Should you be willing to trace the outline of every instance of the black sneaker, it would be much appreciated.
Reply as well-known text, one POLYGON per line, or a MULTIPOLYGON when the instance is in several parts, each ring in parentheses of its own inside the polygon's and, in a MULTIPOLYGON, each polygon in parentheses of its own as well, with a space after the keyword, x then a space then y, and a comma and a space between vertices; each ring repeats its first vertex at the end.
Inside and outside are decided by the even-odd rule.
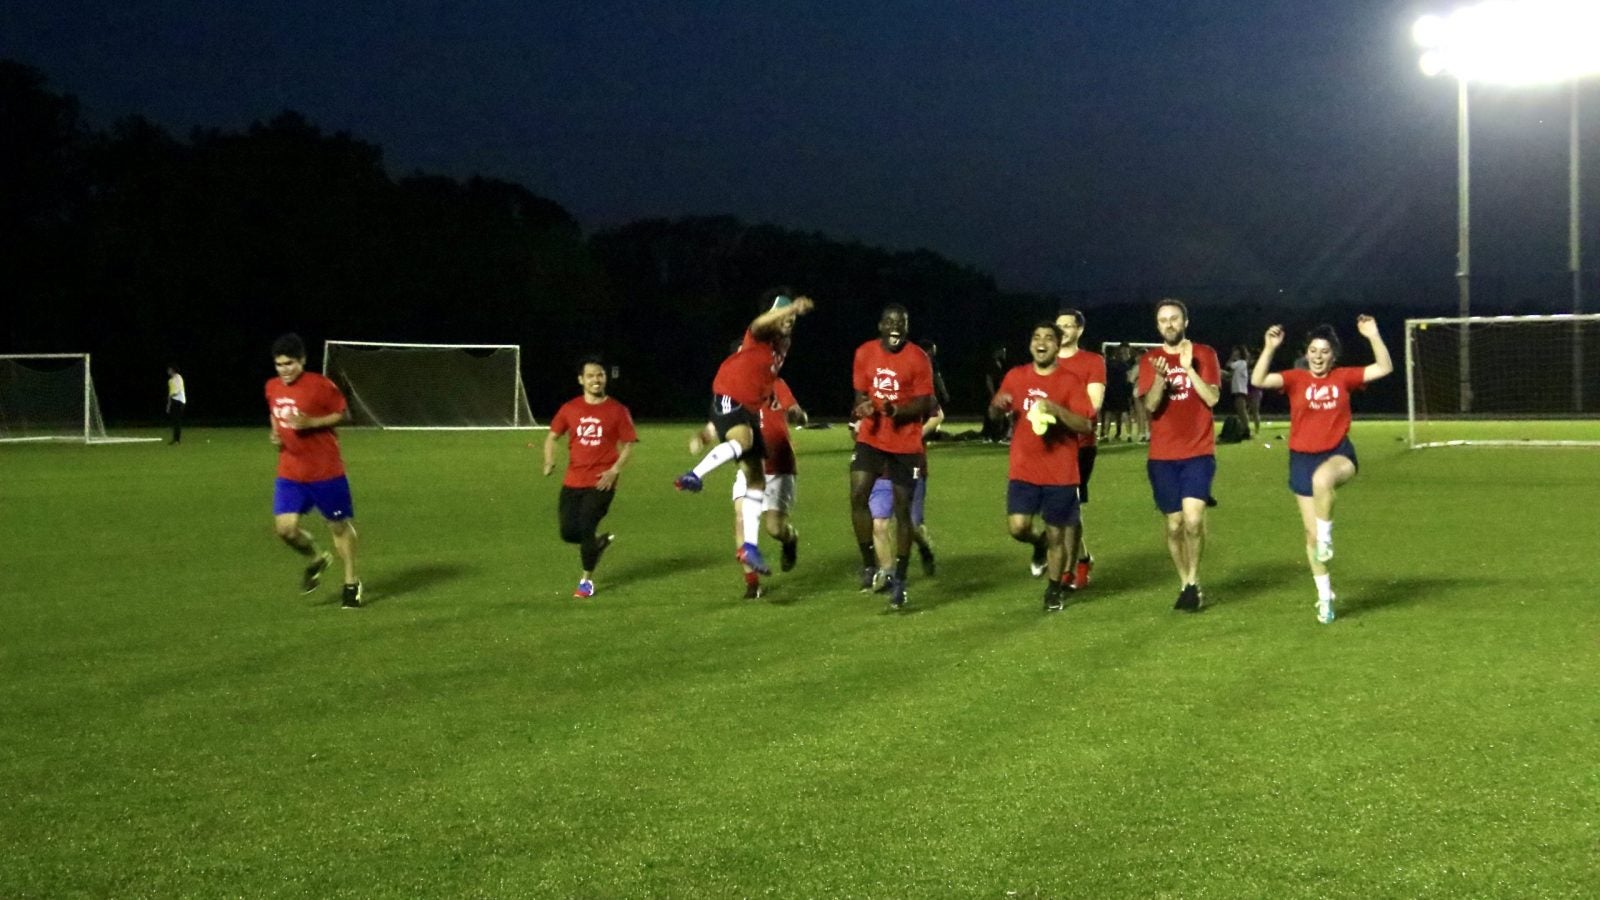
POLYGON ((796 530, 792 540, 782 544, 780 570, 784 572, 791 571, 797 563, 798 547, 798 534, 796 530))
POLYGON ((301 588, 303 594, 309 594, 314 592, 318 589, 322 575, 329 566, 332 558, 329 553, 323 552, 310 564, 304 569, 301 588))
POLYGON ((1064 606, 1062 595, 1062 587, 1059 582, 1053 581, 1048 583, 1044 593, 1044 611, 1049 612, 1062 610, 1064 606))
POLYGON ((1048 547, 1044 539, 1040 538, 1034 543, 1030 563, 1030 570, 1033 577, 1040 577, 1045 574, 1047 567, 1048 547))
POLYGON ((903 609, 908 602, 908 595, 906 583, 902 579, 891 577, 888 581, 890 593, 890 607, 896 610, 903 609))
POLYGON ((865 593, 869 593, 875 591, 875 582, 877 574, 879 571, 876 566, 864 566, 861 571, 860 576, 860 592, 865 593))
POLYGON ((762 585, 758 582, 747 582, 744 594, 744 599, 749 600, 753 600, 761 598, 764 593, 762 585))
POLYGON ((919 545, 919 554, 922 572, 926 576, 932 576, 936 575, 937 566, 935 557, 933 552, 925 546, 919 545))
POLYGON ((353 584, 348 583, 343 586, 341 602, 341 606, 348 609, 361 608, 363 585, 359 580, 353 584))
POLYGON ((1182 589, 1174 605, 1173 609, 1189 612, 1198 612, 1201 606, 1201 592, 1196 584, 1188 584, 1182 589))

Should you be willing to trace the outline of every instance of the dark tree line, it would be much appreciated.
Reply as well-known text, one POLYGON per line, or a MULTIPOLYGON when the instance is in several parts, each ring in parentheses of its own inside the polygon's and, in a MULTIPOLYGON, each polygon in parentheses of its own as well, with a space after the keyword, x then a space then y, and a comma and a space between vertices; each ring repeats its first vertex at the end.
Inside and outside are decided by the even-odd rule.
MULTIPOLYGON (((714 369, 756 310, 754 298, 767 287, 785 283, 818 299, 818 311, 801 322, 786 377, 815 415, 841 417, 848 406, 853 348, 873 336, 880 307, 896 301, 911 309, 912 338, 936 341, 956 413, 973 414, 983 407, 982 373, 996 345, 1008 345, 1019 362, 1029 326, 1066 303, 1089 311, 1088 342, 1152 339, 1151 302, 1164 295, 1183 296, 1195 310, 1192 335, 1225 355, 1231 342, 1258 342, 1266 323, 1283 320, 1293 333, 1320 320, 1333 321, 1353 342, 1356 307, 1379 316, 1397 354, 1400 319, 1410 314, 1449 315, 1454 294, 1448 275, 1429 285, 1369 284, 1338 286, 1292 304, 1257 288, 1141 286, 1113 292, 1050 296, 1003 293, 988 275, 926 251, 896 252, 726 217, 641 221, 589 236, 561 205, 504 180, 387 174, 379 147, 344 133, 325 133, 297 113, 286 112, 237 132, 200 128, 183 139, 136 115, 97 131, 84 124, 75 98, 52 92, 40 71, 0 60, 0 298, 5 310, 0 352, 92 351, 102 406, 112 421, 154 420, 161 412, 165 364, 178 363, 191 383, 191 414, 200 421, 247 421, 261 415, 260 385, 271 374, 267 347, 277 333, 296 329, 308 339, 317 365, 322 339, 522 344, 525 378, 535 415, 544 418, 574 391, 574 361, 597 351, 622 370, 614 389, 643 417, 701 415, 714 369)), ((1398 409, 1398 383, 1372 399, 1398 409)))

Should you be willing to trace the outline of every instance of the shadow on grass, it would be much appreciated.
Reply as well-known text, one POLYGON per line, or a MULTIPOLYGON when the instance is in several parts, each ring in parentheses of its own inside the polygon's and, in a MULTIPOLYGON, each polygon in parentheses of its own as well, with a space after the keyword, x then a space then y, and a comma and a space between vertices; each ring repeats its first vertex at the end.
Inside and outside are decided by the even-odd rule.
POLYGON ((1391 579, 1371 578, 1350 579, 1349 587, 1341 588, 1335 574, 1335 589, 1339 596, 1337 607, 1340 617, 1408 604, 1424 604, 1434 602, 1448 602, 1451 596, 1461 593, 1463 589, 1482 584, 1482 579, 1438 577, 1412 577, 1391 579))
MULTIPOLYGON (((603 557, 595 578, 600 578, 602 573, 607 582, 618 585, 663 579, 674 575, 710 569, 724 563, 731 572, 737 567, 731 550, 725 553, 709 550, 646 559, 624 556, 616 560, 614 565, 608 565, 608 560, 603 557)), ((572 554, 574 564, 578 562, 575 546, 572 554)))
MULTIPOLYGON (((435 587, 441 584, 459 579, 476 571, 472 566, 459 563, 433 563, 408 567, 383 578, 381 582, 364 587, 362 605, 369 606, 435 587)), ((324 604, 336 604, 340 602, 340 593, 337 585, 333 585, 333 591, 324 598, 324 604)))
POLYGON ((1214 580, 1202 579, 1207 606, 1224 605, 1249 602, 1264 594, 1281 594, 1284 585, 1303 581, 1309 584, 1309 576, 1304 560, 1286 560, 1259 563, 1240 569, 1231 569, 1223 573, 1221 578, 1214 580))

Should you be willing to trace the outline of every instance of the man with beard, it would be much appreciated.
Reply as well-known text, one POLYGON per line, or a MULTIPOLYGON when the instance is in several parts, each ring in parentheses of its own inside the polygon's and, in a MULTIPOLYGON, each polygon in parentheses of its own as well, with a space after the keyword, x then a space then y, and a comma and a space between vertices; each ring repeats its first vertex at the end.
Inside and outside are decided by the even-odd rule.
POLYGON ((853 368, 854 416, 858 421, 855 446, 851 457, 850 484, 852 523, 862 560, 862 585, 869 588, 877 565, 873 543, 872 515, 869 502, 874 481, 883 476, 892 484, 895 549, 894 571, 889 583, 891 606, 899 610, 907 601, 906 583, 912 540, 910 509, 917 482, 924 476, 925 464, 922 424, 935 405, 932 366, 925 350, 908 341, 909 317, 905 307, 895 303, 883 308, 878 325, 878 338, 860 345, 855 354, 853 368))
POLYGON ((1198 612, 1204 602, 1198 575, 1205 537, 1205 517, 1216 467, 1212 408, 1220 397, 1221 374, 1217 355, 1212 347, 1192 343, 1187 337, 1188 316, 1186 307, 1180 300, 1164 299, 1156 305, 1156 323, 1164 343, 1141 356, 1136 395, 1150 415, 1150 439, 1147 471, 1156 505, 1165 517, 1166 542, 1182 586, 1173 609, 1198 612))

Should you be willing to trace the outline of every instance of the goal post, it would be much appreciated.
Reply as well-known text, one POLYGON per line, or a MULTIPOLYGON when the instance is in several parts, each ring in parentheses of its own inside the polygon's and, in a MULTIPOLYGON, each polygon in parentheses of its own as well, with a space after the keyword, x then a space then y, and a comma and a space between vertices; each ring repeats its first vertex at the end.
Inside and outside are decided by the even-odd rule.
POLYGON ((160 437, 114 437, 107 434, 94 385, 90 353, 43 353, 39 354, 0 354, 0 442, 58 441, 91 444, 114 444, 160 441, 160 437))
POLYGON ((1405 320, 1405 367, 1409 445, 1413 448, 1448 446, 1600 446, 1600 314, 1418 318, 1405 320))
POLYGON ((343 340, 327 340, 324 345, 323 374, 335 382, 344 393, 349 404, 352 426, 397 430, 526 430, 542 428, 532 415, 521 373, 520 345, 399 343, 343 340))

